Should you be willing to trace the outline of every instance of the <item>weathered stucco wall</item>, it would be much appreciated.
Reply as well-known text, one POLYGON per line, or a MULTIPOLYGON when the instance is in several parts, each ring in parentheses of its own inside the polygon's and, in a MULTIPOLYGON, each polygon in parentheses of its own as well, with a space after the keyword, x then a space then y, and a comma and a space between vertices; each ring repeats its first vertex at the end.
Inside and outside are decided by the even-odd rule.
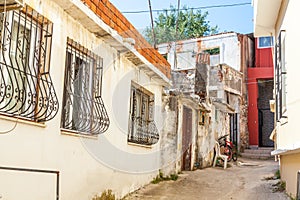
MULTIPOLYGON (((205 110, 205 123, 197 126, 197 132, 195 154, 195 161, 197 166, 202 167, 210 166, 212 160, 215 141, 221 136, 226 134, 230 134, 230 117, 228 113, 238 113, 238 117, 243 107, 241 99, 243 74, 240 72, 241 68, 241 45, 237 33, 224 33, 200 38, 162 44, 158 46, 159 52, 165 55, 170 63, 173 70, 172 74, 173 92, 176 94, 185 95, 192 98, 195 104, 199 106, 197 110, 198 113, 203 102, 209 110, 205 110), (209 55, 205 50, 219 48, 220 52, 219 55, 209 55), (218 101, 219 105, 214 105, 213 101, 218 101), (176 56, 176 62, 173 61, 176 56), (176 55, 173 54, 176 50, 176 55), (218 59, 213 58, 217 56, 218 59)), ((240 124, 238 119, 237 130, 237 142, 240 147, 240 126, 247 127, 247 122, 243 121, 243 124, 240 124)))
POLYGON ((178 104, 177 97, 167 95, 162 98, 164 98, 163 103, 163 108, 165 112, 165 117, 163 129, 161 135, 161 139, 160 146, 161 150, 160 165, 161 172, 162 172, 164 176, 169 176, 167 175, 178 173, 176 172, 180 171, 178 167, 176 169, 176 167, 180 161, 181 157, 178 157, 179 151, 178 153, 179 144, 177 131, 178 123, 178 104))
MULTIPOLYGON (((212 130, 212 123, 211 114, 206 111, 201 111, 204 112, 205 117, 204 124, 199 124, 198 126, 198 130, 197 145, 198 149, 196 152, 198 157, 199 167, 202 168, 208 167, 212 165, 213 158, 214 154, 213 148, 214 148, 216 138, 215 137, 212 130)), ((199 120, 198 118, 198 124, 199 122, 200 118, 199 120)))

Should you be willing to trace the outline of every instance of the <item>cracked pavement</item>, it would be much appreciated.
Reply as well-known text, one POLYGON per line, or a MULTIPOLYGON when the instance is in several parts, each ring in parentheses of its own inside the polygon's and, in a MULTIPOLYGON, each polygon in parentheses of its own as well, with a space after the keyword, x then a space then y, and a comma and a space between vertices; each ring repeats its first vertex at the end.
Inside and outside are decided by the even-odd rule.
POLYGON ((240 158, 237 163, 230 162, 231 167, 230 167, 225 170, 221 167, 209 168, 193 171, 184 171, 179 177, 177 181, 164 181, 157 184, 150 184, 131 194, 124 200, 145 200, 149 199, 154 200, 167 200, 171 199, 178 200, 238 200, 286 200, 290 198, 283 192, 274 192, 275 188, 274 184, 278 183, 279 179, 273 180, 265 180, 268 178, 273 177, 278 168, 278 163, 272 160, 248 160, 240 158))

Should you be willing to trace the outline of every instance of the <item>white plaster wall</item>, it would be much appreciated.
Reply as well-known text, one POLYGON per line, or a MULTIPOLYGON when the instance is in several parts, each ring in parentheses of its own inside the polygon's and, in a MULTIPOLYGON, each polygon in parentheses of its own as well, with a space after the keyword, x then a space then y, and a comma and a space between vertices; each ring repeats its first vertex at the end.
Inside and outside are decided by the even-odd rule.
MULTIPOLYGON (((299 27, 296 19, 300 17, 299 9, 300 3, 298 0, 290 0, 288 1, 282 1, 280 5, 281 7, 278 16, 274 16, 276 21, 273 27, 269 27, 270 34, 274 36, 276 40, 281 30, 285 30, 285 63, 287 75, 286 76, 286 103, 287 111, 285 114, 288 119, 281 119, 276 124, 277 139, 276 144, 278 149, 300 149, 299 119, 300 101, 299 84, 300 86, 299 76, 300 72, 299 63, 299 54, 297 50, 300 46, 299 33, 299 27), (275 28, 275 35, 273 33, 273 28, 275 28)), ((300 169, 299 160, 300 159, 298 151, 287 155, 280 155, 280 171, 282 180, 286 182, 286 193, 289 194, 293 197, 295 197, 297 190, 297 173, 300 169)), ((275 53, 274 55, 274 62, 275 60, 275 53)), ((274 11, 273 13, 277 15, 274 11)))
POLYGON ((201 49, 209 49, 219 47, 220 49, 220 63, 222 64, 224 63, 230 66, 236 70, 240 71, 240 58, 241 60, 240 51, 240 45, 238 40, 237 33, 229 33, 225 34, 222 34, 213 36, 205 37, 202 39, 201 44, 201 49))
POLYGON ((300 147, 299 121, 300 99, 300 93, 298 92, 300 83, 299 78, 300 71, 299 64, 299 54, 297 50, 300 46, 299 33, 299 27, 296 19, 300 17, 299 9, 300 5, 300 2, 296 0, 290 0, 287 7, 285 15, 281 14, 279 18, 277 23, 276 30, 277 36, 280 30, 286 30, 285 45, 285 55, 287 74, 287 81, 286 85, 287 91, 286 95, 287 99, 287 112, 288 120, 281 120, 281 126, 278 122, 277 131, 277 141, 278 139, 277 146, 278 148, 283 149, 300 147))
POLYGON ((296 153, 295 154, 285 155, 280 157, 280 161, 281 165, 280 166, 280 170, 281 180, 286 182, 286 188, 287 194, 291 195, 292 197, 296 198, 298 185, 297 184, 298 173, 300 169, 299 168, 300 153, 296 153))
POLYGON ((158 47, 160 53, 164 54, 168 54, 167 58, 171 65, 172 69, 175 69, 174 62, 174 49, 177 48, 177 68, 184 69, 190 68, 194 68, 196 63, 196 53, 202 50, 215 48, 220 47, 220 64, 226 64, 230 66, 236 70, 240 71, 240 61, 241 57, 240 52, 240 42, 239 44, 237 33, 223 33, 225 34, 220 34, 193 39, 186 40, 180 41, 176 43, 176 48, 174 42, 160 44, 158 47))
MULTIPOLYGON (((59 111, 55 118, 41 126, 18 121, 15 129, 6 134, 0 135, 0 165, 28 168, 60 170, 60 200, 74 199, 87 200, 106 189, 111 189, 119 197, 139 188, 153 179, 158 172, 159 162, 159 143, 149 148, 127 144, 130 85, 132 80, 143 86, 155 95, 155 120, 160 130, 163 118, 161 106, 162 102, 162 86, 158 84, 121 55, 119 56, 116 50, 88 31, 80 24, 70 17, 58 6, 50 0, 26 0, 28 4, 53 22, 53 37, 50 73, 57 93, 60 105, 59 111), (68 135, 62 135, 60 129, 60 123, 62 104, 66 45, 67 36, 89 49, 97 53, 103 58, 104 68, 102 95, 111 123, 108 131, 98 137, 92 138, 85 138, 68 135)), ((23 173, 14 173, 10 176, 0 170, 0 181, 1 191, 5 191, 3 198, 8 199, 53 199, 55 182, 51 176, 44 178, 43 174, 38 174, 30 176, 23 173), (21 189, 29 194, 16 193, 16 181, 21 189), (11 185, 3 181, 9 178, 11 185), (27 180, 20 185, 19 179, 27 180)), ((0 124, 1 131, 9 130, 15 125, 14 121, 0 119, 0 124)))

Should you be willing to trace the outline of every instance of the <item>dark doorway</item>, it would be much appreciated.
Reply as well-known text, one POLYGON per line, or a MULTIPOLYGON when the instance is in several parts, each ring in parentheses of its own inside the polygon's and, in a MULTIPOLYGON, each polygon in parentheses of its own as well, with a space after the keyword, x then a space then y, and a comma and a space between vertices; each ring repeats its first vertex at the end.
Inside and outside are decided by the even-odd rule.
POLYGON ((234 114, 230 114, 230 139, 237 148, 238 142, 238 125, 237 127, 238 123, 238 114, 236 113, 232 113, 234 114))
POLYGON ((191 163, 192 145, 192 111, 191 109, 184 106, 183 107, 183 115, 182 134, 182 153, 183 151, 182 160, 182 170, 191 170, 191 163))
POLYGON ((275 114, 270 111, 269 100, 273 99, 273 80, 259 80, 258 83, 258 89, 259 95, 257 104, 258 106, 259 129, 259 146, 264 147, 273 147, 274 145, 273 141, 269 139, 270 135, 274 128, 274 115, 275 114))

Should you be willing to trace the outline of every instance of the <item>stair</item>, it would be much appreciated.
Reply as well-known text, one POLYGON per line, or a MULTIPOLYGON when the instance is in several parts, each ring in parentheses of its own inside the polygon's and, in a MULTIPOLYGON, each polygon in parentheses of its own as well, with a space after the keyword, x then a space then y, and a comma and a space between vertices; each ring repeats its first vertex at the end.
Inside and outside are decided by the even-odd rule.
POLYGON ((249 149, 245 149, 243 153, 241 153, 241 157, 243 158, 256 159, 260 159, 265 160, 270 159, 274 159, 274 156, 271 156, 271 151, 275 150, 274 149, 273 147, 250 147, 249 149))

